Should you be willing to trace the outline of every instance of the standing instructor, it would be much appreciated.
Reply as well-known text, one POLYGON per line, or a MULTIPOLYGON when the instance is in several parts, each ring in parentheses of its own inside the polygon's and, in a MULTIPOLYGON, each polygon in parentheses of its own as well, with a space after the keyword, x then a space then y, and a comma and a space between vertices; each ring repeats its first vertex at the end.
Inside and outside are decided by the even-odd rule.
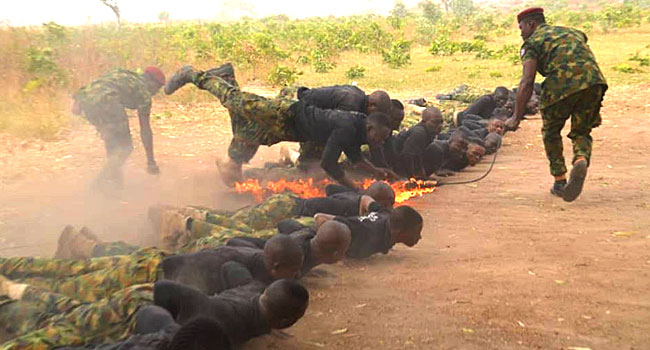
POLYGON ((522 37, 524 41, 520 53, 523 64, 523 74, 517 94, 514 114, 506 123, 507 129, 516 130, 523 117, 526 105, 532 94, 536 71, 546 78, 542 85, 540 104, 543 123, 542 131, 545 150, 550 164, 551 173, 555 179, 551 193, 569 202, 573 201, 580 195, 590 162, 592 143, 591 130, 601 124, 600 108, 607 84, 587 43, 587 36, 579 30, 563 27, 546 25, 542 7, 525 9, 517 17, 522 37), (567 170, 563 154, 561 131, 569 117, 571 117, 571 130, 568 136, 573 142, 573 168, 567 183, 567 170))

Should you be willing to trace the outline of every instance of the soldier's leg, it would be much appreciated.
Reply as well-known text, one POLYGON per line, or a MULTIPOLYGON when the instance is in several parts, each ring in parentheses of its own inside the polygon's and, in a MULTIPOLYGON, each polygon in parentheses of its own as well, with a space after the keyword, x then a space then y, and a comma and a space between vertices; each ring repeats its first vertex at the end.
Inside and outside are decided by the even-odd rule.
POLYGON ((208 91, 220 100, 223 106, 227 108, 230 112, 240 117, 253 122, 266 129, 268 133, 275 135, 282 140, 292 141, 296 138, 287 130, 289 122, 293 117, 290 107, 295 101, 280 99, 270 99, 254 94, 242 91, 219 77, 207 74, 196 74, 193 78, 194 84, 199 88, 208 91))
POLYGON ((563 147, 561 131, 569 117, 571 110, 568 106, 566 99, 553 104, 542 111, 542 118, 543 122, 542 131, 542 135, 546 154, 549 161, 550 171, 552 175, 558 179, 566 174, 567 170, 565 163, 565 159, 563 155, 563 147))
POLYGON ((180 249, 180 252, 185 253, 197 252, 203 249, 213 249, 225 245, 228 240, 232 238, 245 236, 266 239, 278 233, 276 229, 272 229, 244 232, 237 230, 216 225, 214 225, 209 235, 197 239, 189 242, 180 249))
POLYGON ((134 286, 115 292, 111 296, 93 303, 82 304, 70 310, 49 318, 39 329, 29 332, 0 345, 0 349, 7 350, 27 349, 32 350, 50 349, 62 346, 70 346, 116 342, 126 338, 135 327, 135 315, 140 308, 153 302, 153 286, 149 284, 134 286))
POLYGON ((0 274, 12 279, 35 277, 39 277, 51 279, 63 278, 111 268, 124 263, 128 260, 128 256, 117 256, 85 260, 40 258, 26 257, 0 258, 0 274))
MULTIPOLYGON (((117 291, 133 285, 154 282, 161 278, 162 272, 159 265, 165 257, 170 254, 156 248, 144 248, 126 256, 119 256, 118 263, 104 269, 82 274, 76 276, 57 279, 30 279, 29 282, 53 292, 62 294, 83 302, 93 302, 106 297, 117 291)), ((95 258, 89 261, 116 258, 118 257, 95 258)))
POLYGON ((113 103, 106 106, 104 120, 102 124, 97 127, 104 141, 107 155, 107 161, 99 176, 99 179, 114 182, 119 185, 122 180, 122 168, 133 149, 132 140, 127 116, 122 105, 113 103))
POLYGON ((573 151, 574 155, 572 163, 581 158, 586 160, 588 164, 590 163, 592 144, 592 138, 590 134, 595 123, 599 121, 601 104, 603 98, 604 90, 603 86, 597 85, 578 93, 577 100, 571 118, 571 130, 568 136, 572 141, 573 145, 573 151))
POLYGON ((255 230, 259 230, 273 228, 280 221, 295 216, 299 200, 298 197, 292 194, 277 194, 268 198, 263 202, 249 208, 243 209, 234 214, 231 219, 235 221, 240 221, 255 230))

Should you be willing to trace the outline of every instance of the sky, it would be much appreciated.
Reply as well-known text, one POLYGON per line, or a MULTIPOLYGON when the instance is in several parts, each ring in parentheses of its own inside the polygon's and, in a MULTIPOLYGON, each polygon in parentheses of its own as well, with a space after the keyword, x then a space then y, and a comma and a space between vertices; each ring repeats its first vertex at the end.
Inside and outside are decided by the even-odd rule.
MULTIPOLYGON (((243 16, 260 17, 278 14, 285 14, 293 18, 334 15, 339 16, 370 13, 385 15, 389 13, 394 4, 394 0, 330 0, 324 1, 300 0, 156 0, 116 0, 119 5, 122 19, 129 22, 158 22, 158 14, 164 11, 169 12, 171 20, 190 20, 195 19, 218 20, 234 20, 243 16)), ((51 21, 64 25, 81 25, 89 23, 99 23, 116 20, 112 11, 98 0, 20 0, 16 1, 2 0, 6 3, 0 12, 0 23, 16 26, 35 25, 51 21)), ((407 7, 415 7, 420 0, 402 0, 407 7)))

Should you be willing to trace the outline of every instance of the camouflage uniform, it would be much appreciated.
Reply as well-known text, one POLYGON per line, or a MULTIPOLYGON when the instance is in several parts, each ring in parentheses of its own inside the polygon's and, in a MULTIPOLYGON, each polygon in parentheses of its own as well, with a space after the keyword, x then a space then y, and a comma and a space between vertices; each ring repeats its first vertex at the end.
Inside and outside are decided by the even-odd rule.
POLYGON ((138 110, 139 115, 149 115, 151 107, 152 97, 141 75, 131 71, 122 69, 118 69, 101 77, 90 84, 78 90, 74 98, 90 123, 96 127, 104 141, 110 165, 104 171, 112 171, 124 162, 132 150, 132 140, 129 127, 128 118, 125 112, 125 108, 138 110))
POLYGON ((0 324, 14 324, 15 338, 0 345, 0 350, 46 350, 63 346, 77 346, 110 342, 115 342, 125 339, 133 331, 135 324, 135 316, 140 307, 153 303, 153 284, 144 284, 132 286, 116 292, 105 298, 92 303, 83 303, 68 297, 30 286, 26 288, 21 300, 0 306, 0 324), (24 314, 6 312, 5 308, 12 305, 28 303, 30 310, 40 310, 38 321, 26 319, 24 314))
POLYGON ((29 258, 0 258, 0 274, 21 282, 47 289, 52 292, 59 293, 82 302, 93 302, 109 296, 120 290, 133 285, 154 282, 162 278, 162 270, 159 265, 169 254, 156 248, 145 248, 128 255, 95 258, 86 260, 29 258))
POLYGON ((600 107, 607 85, 593 54, 587 45, 587 36, 582 32, 575 29, 541 24, 522 45, 521 56, 522 61, 533 59, 537 60, 537 71, 546 78, 542 85, 542 92, 540 101, 543 123, 542 131, 545 148, 550 164, 551 175, 557 176, 565 174, 567 171, 563 155, 563 147, 560 133, 567 119, 571 116, 571 131, 568 136, 573 141, 574 162, 577 157, 583 157, 590 161, 592 142, 591 129, 600 124, 600 107))
POLYGON ((232 153, 238 157, 251 152, 245 150, 248 145, 257 143, 269 146, 282 141, 292 141, 297 138, 288 127, 295 115, 290 107, 297 101, 282 98, 270 99, 250 93, 242 91, 237 87, 216 76, 208 74, 199 74, 193 78, 193 82, 198 88, 208 91, 220 100, 223 106, 228 109, 231 117, 235 117, 232 122, 233 130, 237 130, 234 139, 239 145, 243 145, 238 154, 232 153))
POLYGON ((468 86, 463 84, 455 88, 446 96, 450 100, 458 101, 469 104, 473 103, 481 97, 485 95, 490 94, 492 91, 483 88, 475 87, 468 86))

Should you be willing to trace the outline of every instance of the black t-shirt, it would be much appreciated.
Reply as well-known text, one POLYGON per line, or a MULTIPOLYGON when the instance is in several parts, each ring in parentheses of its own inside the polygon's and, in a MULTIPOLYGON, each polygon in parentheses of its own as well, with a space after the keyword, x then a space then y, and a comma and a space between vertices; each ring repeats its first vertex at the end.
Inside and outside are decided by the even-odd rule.
MULTIPOLYGON (((377 253, 387 254, 392 247, 389 223, 390 212, 386 210, 373 211, 365 216, 345 217, 337 216, 334 220, 341 222, 348 226, 351 231, 351 243, 346 255, 351 258, 365 258, 377 253)), ((371 206, 371 210, 379 208, 376 206, 371 206)))
POLYGON ((349 85, 338 85, 334 86, 309 89, 303 89, 298 91, 298 98, 312 105, 322 109, 337 109, 347 111, 353 111, 363 113, 367 113, 367 103, 368 99, 364 91, 355 86, 349 85))
POLYGON ((422 123, 419 123, 414 126, 396 135, 393 142, 396 159, 395 171, 410 178, 423 175, 422 154, 428 145, 432 142, 436 135, 435 133, 427 131, 422 123))
POLYGON ((387 138, 382 146, 378 147, 374 146, 370 148, 370 160, 374 166, 382 168, 390 168, 395 169, 397 168, 398 158, 395 149, 394 143, 397 135, 392 135, 387 138))
MULTIPOLYGON (((316 259, 311 248, 310 242, 316 236, 316 230, 310 227, 305 226, 296 221, 291 219, 287 219, 278 223, 278 230, 279 234, 284 234, 288 235, 301 247, 304 258, 300 272, 301 276, 307 273, 313 268, 319 264, 316 259)), ((253 237, 242 236, 229 239, 226 246, 249 247, 263 249, 264 246, 267 240, 253 237)), ((237 279, 241 280, 241 274, 237 274, 237 279)), ((242 284, 240 281, 238 284, 242 284)))
POLYGON ((491 118, 494 110, 497 106, 492 95, 484 95, 477 100, 464 111, 461 113, 466 114, 471 114, 480 116, 485 119, 491 118))
POLYGON ((356 192, 340 192, 324 197, 305 199, 302 200, 298 207, 298 211, 297 215, 302 216, 313 216, 318 213, 323 213, 338 216, 354 216, 359 214, 360 203, 362 195, 356 192))
POLYGON ((367 143, 365 115, 360 113, 318 108, 301 101, 293 104, 295 116, 294 122, 295 134, 299 137, 298 141, 309 141, 325 145, 321 162, 321 167, 331 176, 335 179, 341 179, 344 174, 338 163, 339 156, 343 152, 351 162, 356 163, 362 159, 360 147, 367 143))
POLYGON ((168 310, 179 324, 184 324, 198 317, 208 317, 216 320, 221 326, 230 339, 232 344, 239 344, 257 336, 269 333, 271 328, 262 317, 259 308, 259 298, 266 285, 258 280, 246 285, 231 289, 210 297, 196 288, 170 281, 161 281, 156 283, 154 291, 154 303, 168 310))
POLYGON ((273 280, 264 266, 263 250, 244 247, 231 247, 226 246, 213 249, 206 249, 195 253, 171 256, 163 260, 162 265, 165 279, 193 286, 209 295, 218 293, 233 287, 233 283, 239 283, 239 279, 232 282, 232 276, 238 273, 232 273, 232 269, 243 268, 248 270, 254 279, 267 284, 273 280))
POLYGON ((427 176, 433 174, 442 169, 444 165, 449 158, 450 151, 448 141, 437 140, 428 145, 423 154, 423 162, 425 170, 427 176))

